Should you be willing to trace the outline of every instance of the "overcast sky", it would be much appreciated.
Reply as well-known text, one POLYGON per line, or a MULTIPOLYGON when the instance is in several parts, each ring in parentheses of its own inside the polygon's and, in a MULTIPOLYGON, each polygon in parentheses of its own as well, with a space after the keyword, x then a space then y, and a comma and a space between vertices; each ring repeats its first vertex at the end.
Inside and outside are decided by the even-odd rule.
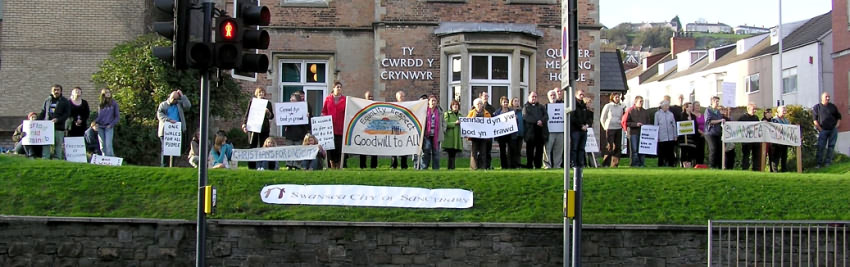
MULTIPOLYGON (((604 26, 612 28, 623 22, 658 22, 671 20, 674 16, 678 15, 683 25, 694 22, 699 19, 704 19, 711 23, 721 22, 733 27, 743 24, 769 28, 778 24, 779 18, 779 0, 713 0, 709 1, 681 0, 600 0, 600 19, 604 26)), ((782 0, 783 15, 783 23, 807 19, 827 12, 832 9, 832 0, 782 0)))

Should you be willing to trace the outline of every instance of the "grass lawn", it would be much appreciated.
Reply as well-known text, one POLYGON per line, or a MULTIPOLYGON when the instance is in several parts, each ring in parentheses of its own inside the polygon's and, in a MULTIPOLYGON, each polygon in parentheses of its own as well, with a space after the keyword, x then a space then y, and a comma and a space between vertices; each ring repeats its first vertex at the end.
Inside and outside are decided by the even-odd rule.
MULTIPOLYGON (((382 161, 378 170, 296 171, 210 170, 210 183, 218 188, 218 206, 213 218, 226 219, 351 221, 455 222, 497 222, 562 223, 563 170, 506 170, 472 171, 465 166, 453 171, 388 170, 388 159, 382 161), (471 209, 425 209, 271 205, 260 202, 259 193, 262 186, 281 183, 302 184, 345 184, 467 189, 474 192, 475 203, 471 209)), ((706 224, 708 219, 815 220, 850 220, 850 164, 846 160, 828 168, 802 174, 790 173, 777 174, 742 171, 690 170, 666 168, 651 168, 585 169, 584 190, 584 224, 706 224)), ((133 166, 109 167, 0 155, 0 203, 0 215, 15 215, 160 218, 194 219, 196 211, 197 170, 188 168, 166 168, 133 166)), ((356 157, 349 161, 350 166, 358 166, 356 157)), ((468 160, 459 160, 458 164, 468 164, 468 160)))

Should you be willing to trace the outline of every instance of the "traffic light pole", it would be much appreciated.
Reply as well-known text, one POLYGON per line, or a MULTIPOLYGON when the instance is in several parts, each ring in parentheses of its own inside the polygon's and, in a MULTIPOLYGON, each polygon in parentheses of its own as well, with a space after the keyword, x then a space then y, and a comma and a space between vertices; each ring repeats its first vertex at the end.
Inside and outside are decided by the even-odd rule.
MULTIPOLYGON (((200 88, 200 139, 199 144, 201 153, 200 154, 198 167, 198 202, 196 232, 196 266, 199 267, 205 266, 206 238, 206 232, 207 228, 206 221, 206 214, 204 211, 205 195, 204 188, 207 184, 208 154, 202 151, 208 151, 209 143, 209 105, 210 83, 210 75, 208 69, 201 69, 200 88)), ((214 2, 211 0, 204 0, 202 4, 203 12, 204 16, 203 21, 203 29, 207 30, 203 32, 203 44, 211 44, 211 33, 208 29, 210 29, 212 24, 212 12, 214 8, 214 2)))

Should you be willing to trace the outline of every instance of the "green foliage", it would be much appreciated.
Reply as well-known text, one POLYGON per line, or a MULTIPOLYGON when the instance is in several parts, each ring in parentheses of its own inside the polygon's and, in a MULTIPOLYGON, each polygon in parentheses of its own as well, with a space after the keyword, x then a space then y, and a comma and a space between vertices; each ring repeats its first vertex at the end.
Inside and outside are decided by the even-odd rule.
MULTIPOLYGON (((813 123, 813 117, 810 109, 799 105, 788 105, 786 108, 787 117, 791 124, 799 125, 801 129, 802 145, 802 154, 803 168, 806 169, 810 168, 816 165, 817 139, 817 132, 813 123)), ((788 159, 790 163, 796 162, 796 153, 794 148, 789 149, 789 155, 788 159)))
POLYGON ((633 45, 640 45, 654 47, 670 47, 670 39, 673 35, 672 29, 665 27, 652 27, 652 28, 639 32, 632 42, 633 45))
MULTIPOLYGON (((200 107, 199 72, 195 70, 177 71, 157 58, 152 56, 151 50, 152 46, 170 46, 170 42, 153 34, 148 34, 117 45, 110 53, 109 57, 100 64, 100 70, 93 75, 92 79, 98 86, 110 88, 120 107, 121 121, 117 127, 114 144, 117 155, 125 158, 127 162, 135 164, 151 164, 158 163, 158 159, 160 143, 156 134, 157 120, 155 115, 158 104, 166 99, 173 90, 181 90, 190 100, 193 105, 190 109, 184 110, 186 119, 187 132, 183 133, 186 141, 198 127, 200 107)), ((246 105, 248 97, 228 75, 222 75, 218 87, 211 88, 210 101, 210 115, 226 119, 241 113, 240 108, 246 105)), ((183 145, 184 151, 189 149, 189 145, 183 145)))
MULTIPOLYGON (((275 171, 227 170, 217 169, 209 171, 209 183, 218 187, 216 219, 291 220, 393 222, 489 222, 562 223, 563 170, 517 170, 471 171, 466 169, 431 171, 389 170, 385 161, 378 170, 275 171), (434 188, 459 188, 474 191, 474 205, 468 209, 433 209, 276 205, 262 203, 257 192, 264 186, 272 184, 345 184, 434 188)), ((850 167, 846 160, 830 167, 829 173, 777 173, 663 168, 622 168, 585 169, 583 188, 584 222, 590 224, 681 224, 704 225, 708 219, 807 220, 849 220, 850 213, 846 212, 850 196, 846 191, 850 184, 847 171, 850 167)), ((0 203, 0 215, 194 219, 196 215, 197 170, 189 168, 168 168, 132 166, 112 167, 0 155, 0 203)))

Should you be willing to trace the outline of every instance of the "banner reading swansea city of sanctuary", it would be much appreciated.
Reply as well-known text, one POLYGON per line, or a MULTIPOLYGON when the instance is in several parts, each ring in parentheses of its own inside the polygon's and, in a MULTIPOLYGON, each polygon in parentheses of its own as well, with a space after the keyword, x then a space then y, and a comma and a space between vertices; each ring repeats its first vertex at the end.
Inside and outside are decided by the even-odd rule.
POLYGON ((343 152, 347 154, 354 154, 392 156, 419 154, 425 124, 424 120, 427 110, 427 100, 400 102, 378 102, 352 97, 347 97, 344 125, 345 129, 343 141, 343 152))
POLYGON ((261 199, 264 203, 273 204, 306 205, 357 206, 386 207, 427 208, 469 208, 473 206, 473 194, 470 190, 456 189, 432 189, 408 187, 371 186, 353 185, 308 185, 278 184, 263 187, 260 192, 261 199))
POLYGON ((773 123, 761 121, 757 122, 728 121, 723 124, 722 141, 730 143, 759 143, 764 142, 783 145, 794 146, 801 146, 800 128, 798 125, 773 123))

